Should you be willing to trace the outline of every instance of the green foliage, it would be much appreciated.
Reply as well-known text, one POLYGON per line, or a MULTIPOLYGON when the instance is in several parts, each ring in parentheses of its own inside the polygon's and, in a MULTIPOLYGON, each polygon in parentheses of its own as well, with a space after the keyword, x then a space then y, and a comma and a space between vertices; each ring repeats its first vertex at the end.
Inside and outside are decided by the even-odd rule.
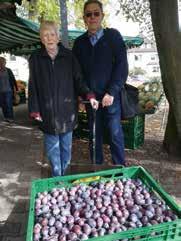
POLYGON ((156 76, 148 78, 151 80, 149 81, 156 82, 161 82, 162 81, 160 76, 156 76))
POLYGON ((139 67, 135 67, 135 68, 129 71, 129 75, 131 76, 136 75, 145 75, 146 73, 146 71, 139 67))
POLYGON ((75 27, 78 29, 82 29, 84 28, 83 13, 84 0, 75 0, 74 3, 73 8, 74 6, 74 13, 75 23, 75 27))
POLYGON ((59 1, 57 0, 50 0, 46 1, 42 0, 32 0, 29 2, 26 1, 28 0, 23 0, 21 6, 17 6, 17 13, 19 16, 27 18, 32 20, 36 22, 40 22, 44 19, 49 20, 53 20, 59 22, 60 22, 60 12, 59 1))
POLYGON ((19 5, 16 7, 16 11, 17 15, 23 18, 28 19, 29 15, 29 2, 26 1, 28 0, 23 0, 22 3, 22 4, 20 7, 19 5))
POLYGON ((120 10, 122 10, 123 14, 127 19, 127 20, 131 19, 134 22, 138 22, 140 25, 141 33, 144 33, 145 36, 147 36, 147 38, 153 39, 153 31, 151 17, 150 11, 150 7, 149 0, 118 0, 120 6, 120 10))
POLYGON ((43 1, 45 0, 38 0, 37 3, 36 7, 38 15, 39 22, 40 21, 44 19, 49 20, 59 21, 57 22, 61 21, 58 19, 60 18, 59 15, 59 6, 57 1, 55 0, 43 1))
MULTIPOLYGON (((21 6, 17 6, 17 12, 19 16, 27 18, 32 20, 36 22, 40 22, 44 19, 57 21, 60 22, 60 9, 59 0, 50 0, 46 1, 42 0, 31 0, 29 3, 27 0, 23 0, 21 6)), ((85 0, 67 0, 68 18, 68 22, 74 24, 76 29, 85 29, 85 27, 83 19, 83 8, 85 0)), ((107 23, 107 19, 110 13, 105 11, 105 17, 103 21, 103 25, 104 27, 108 25, 107 23)), ((102 0, 103 6, 106 7, 109 2, 109 0, 102 0)))
POLYGON ((127 19, 132 19, 132 20, 140 23, 145 22, 149 14, 149 0, 123 0, 125 1, 119 0, 120 8, 123 12, 127 19))

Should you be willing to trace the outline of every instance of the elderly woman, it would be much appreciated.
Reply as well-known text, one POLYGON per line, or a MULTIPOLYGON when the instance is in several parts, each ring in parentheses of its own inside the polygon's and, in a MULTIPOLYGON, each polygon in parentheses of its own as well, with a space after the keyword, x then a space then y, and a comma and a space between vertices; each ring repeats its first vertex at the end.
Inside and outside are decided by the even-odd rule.
POLYGON ((63 175, 71 159, 72 136, 72 132, 77 123, 77 99, 79 95, 85 96, 90 102, 93 108, 98 108, 98 102, 94 99, 94 94, 90 92, 87 86, 83 84, 80 69, 77 61, 72 52, 64 47, 60 42, 58 25, 54 22, 50 21, 46 21, 41 24, 40 31, 40 37, 42 44, 42 48, 34 52, 31 56, 29 62, 30 73, 29 86, 29 108, 30 116, 41 121, 40 127, 44 133, 44 138, 45 150, 52 167, 52 175, 55 176, 63 175))

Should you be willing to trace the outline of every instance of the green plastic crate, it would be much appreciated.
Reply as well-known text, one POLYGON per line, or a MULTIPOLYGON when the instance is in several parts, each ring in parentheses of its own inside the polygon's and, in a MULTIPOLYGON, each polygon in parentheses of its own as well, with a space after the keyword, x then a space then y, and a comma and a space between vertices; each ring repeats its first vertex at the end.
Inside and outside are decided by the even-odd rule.
POLYGON ((122 122, 123 132, 124 130, 124 135, 125 147, 129 149, 136 149, 142 145, 144 144, 144 140, 145 122, 145 115, 143 114, 141 114, 127 120, 123 120, 122 122))
POLYGON ((44 179, 36 180, 32 182, 30 204, 28 225, 26 241, 33 241, 34 212, 35 199, 38 192, 48 191, 55 187, 68 187, 72 186, 75 181, 79 180, 79 182, 85 182, 85 178, 89 178, 90 183, 90 178, 97 177, 103 180, 129 178, 140 178, 144 184, 157 194, 170 208, 179 218, 177 220, 163 223, 147 227, 137 228, 130 230, 103 236, 104 237, 91 238, 88 240, 93 241, 112 241, 125 240, 130 241, 134 240, 141 241, 181 241, 181 210, 178 206, 173 200, 170 195, 165 192, 153 178, 144 168, 138 166, 136 167, 122 168, 103 171, 93 173, 89 173, 74 175, 59 177, 44 179))
MULTIPOLYGON (((127 120, 123 120, 121 121, 124 134, 124 136, 125 148, 132 149, 136 149, 142 145, 144 144, 144 139, 145 119, 145 115, 143 114, 141 114, 127 120)), ((87 116, 85 112, 79 112, 78 118, 79 122, 78 128, 74 131, 74 136, 78 138, 82 138, 87 139, 89 138, 89 131, 87 121, 87 116)), ((108 134, 105 128, 104 139, 104 143, 107 144, 109 143, 109 138, 108 134)))

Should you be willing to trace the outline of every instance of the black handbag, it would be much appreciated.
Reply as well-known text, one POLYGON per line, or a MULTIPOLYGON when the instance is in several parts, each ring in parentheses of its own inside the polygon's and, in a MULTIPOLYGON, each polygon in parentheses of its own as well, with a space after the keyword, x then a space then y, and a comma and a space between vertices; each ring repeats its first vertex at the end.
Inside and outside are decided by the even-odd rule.
MULTIPOLYGON (((139 100, 138 98, 139 92, 137 88, 131 85, 124 83, 124 85, 121 90, 120 94, 121 106, 121 118, 122 120, 132 118, 135 116, 139 114, 139 106, 138 104, 139 100)), ((106 28, 104 32, 106 40, 108 42, 113 54, 112 58, 114 64, 114 59, 116 55, 115 52, 114 44, 112 41, 112 29, 108 28, 106 28)))
POLYGON ((137 115, 139 114, 139 106, 138 104, 139 100, 138 98, 139 92, 137 88, 133 86, 128 84, 124 84, 124 86, 121 90, 120 96, 121 104, 121 118, 122 120, 132 118, 137 115))

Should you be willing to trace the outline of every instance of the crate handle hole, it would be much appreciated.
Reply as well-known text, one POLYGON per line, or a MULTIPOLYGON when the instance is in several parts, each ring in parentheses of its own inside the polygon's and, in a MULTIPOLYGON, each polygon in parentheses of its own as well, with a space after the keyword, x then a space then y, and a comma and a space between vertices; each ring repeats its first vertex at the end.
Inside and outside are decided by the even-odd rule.
POLYGON ((57 181, 56 183, 55 181, 55 185, 61 185, 65 186, 65 185, 67 182, 66 183, 61 181, 57 181))
POLYGON ((108 174, 110 175, 105 175, 102 177, 107 178, 112 178, 113 175, 108 174))
POLYGON ((123 177, 123 173, 117 173, 113 176, 116 177, 123 177))

